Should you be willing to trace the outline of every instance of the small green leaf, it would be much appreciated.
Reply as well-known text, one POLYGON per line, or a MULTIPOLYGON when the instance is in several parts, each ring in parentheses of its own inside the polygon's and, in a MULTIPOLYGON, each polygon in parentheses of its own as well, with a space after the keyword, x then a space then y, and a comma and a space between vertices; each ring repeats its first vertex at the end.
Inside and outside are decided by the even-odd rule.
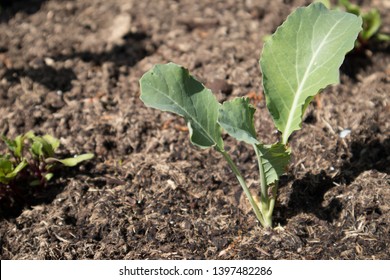
POLYGON ((39 158, 43 157, 44 153, 43 152, 43 144, 39 141, 34 141, 31 145, 31 151, 33 155, 39 158))
POLYGON ((20 171, 28 165, 27 161, 24 159, 23 158, 22 162, 19 163, 12 171, 7 174, 6 173, 6 178, 11 179, 15 178, 20 171))
POLYGON ((370 11, 363 15, 363 29, 361 33, 361 38, 366 41, 367 41, 372 37, 379 31, 381 24, 381 18, 378 10, 374 9, 370 10, 370 11))
POLYGON ((46 163, 59 162, 66 166, 71 167, 75 166, 81 162, 87 160, 92 159, 94 156, 94 154, 90 153, 86 153, 88 154, 84 154, 71 158, 61 159, 51 158, 47 158, 45 161, 46 163))
POLYGON ((20 135, 16 137, 14 141, 15 141, 15 150, 13 151, 15 156, 19 159, 23 158, 22 157, 22 153, 24 144, 24 140, 25 138, 21 135, 20 135))
POLYGON ((49 181, 53 178, 54 174, 52 173, 47 173, 47 175, 46 173, 44 177, 46 181, 49 181))
MULTIPOLYGON (((34 155, 38 157, 44 157, 42 158, 53 157, 55 153, 55 152, 51 143, 43 137, 35 136, 31 138, 33 142, 31 146, 31 150, 34 155)), ((53 143, 54 147, 60 143, 53 143)), ((50 140, 54 140, 49 137, 48 138, 50 140)))
POLYGON ((13 152, 15 150, 16 146, 15 141, 12 140, 3 135, 2 134, 1 138, 6 145, 7 145, 8 149, 12 151, 13 152))
POLYGON ((243 141, 249 144, 258 144, 259 142, 256 137, 256 133, 254 125, 253 117, 256 109, 250 104, 248 98, 236 98, 231 101, 224 102, 219 110, 218 122, 227 132, 231 136, 235 138, 240 141, 243 141))
POLYGON ((42 137, 45 141, 51 145, 53 151, 56 151, 60 144, 60 141, 56 138, 48 134, 47 134, 42 137))
POLYGON ((189 74, 188 70, 178 65, 171 63, 163 65, 156 65, 151 70, 144 74, 140 80, 141 94, 140 98, 147 106, 165 111, 172 112, 184 117, 190 132, 190 139, 192 143, 202 148, 216 146, 217 149, 223 150, 223 142, 221 136, 221 129, 217 122, 218 112, 220 105, 210 90, 206 88, 189 74))
POLYGON ((0 173, 1 175, 5 175, 12 171, 13 169, 13 165, 11 161, 10 161, 8 157, 6 157, 0 156, 0 173))
POLYGON ((375 38, 379 41, 386 42, 390 41, 390 35, 382 33, 377 33, 375 38))
POLYGON ((359 16, 361 14, 360 7, 357 5, 350 3, 350 1, 348 0, 339 0, 339 6, 340 6, 344 7, 347 12, 359 16))
POLYGON ((278 181, 280 176, 284 173, 290 159, 290 150, 285 147, 282 143, 278 143, 271 145, 266 145, 258 144, 254 146, 257 148, 258 154, 260 158, 261 165, 264 171, 266 182, 268 186, 278 181))
POLYGON ((9 149, 13 154, 13 155, 19 159, 21 159, 22 155, 22 153, 24 137, 20 135, 18 136, 13 140, 10 139, 3 135, 2 134, 2 139, 9 149))
POLYGON ((31 139, 35 137, 35 135, 33 131, 30 131, 26 133, 25 132, 24 137, 27 139, 31 139))
POLYGON ((291 133, 300 128, 304 111, 308 104, 308 100, 328 85, 339 83, 339 69, 344 59, 345 54, 354 47, 354 43, 361 28, 362 22, 361 18, 349 13, 334 10, 330 11, 321 3, 315 3, 303 8, 299 8, 293 13, 288 18, 277 30, 270 40, 265 43, 260 63, 263 75, 263 83, 267 106, 274 120, 276 126, 282 133, 282 142, 286 144, 291 133))
POLYGON ((21 170, 26 166, 27 166, 27 163, 25 159, 21 162, 14 168, 14 167, 12 163, 9 159, 4 157, 0 157, 0 182, 5 184, 9 182, 16 177, 21 170))

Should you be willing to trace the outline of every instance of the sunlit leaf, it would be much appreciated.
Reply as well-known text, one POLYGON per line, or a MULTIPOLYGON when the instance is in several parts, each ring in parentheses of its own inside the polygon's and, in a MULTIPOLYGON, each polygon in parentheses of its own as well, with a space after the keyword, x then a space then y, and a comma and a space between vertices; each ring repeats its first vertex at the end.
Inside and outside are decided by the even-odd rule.
POLYGON ((53 177, 55 175, 52 173, 46 173, 48 174, 44 174, 46 175, 44 176, 46 180, 46 181, 50 181, 53 177))
POLYGON ((339 69, 344 59, 345 54, 352 49, 362 24, 362 19, 352 14, 334 10, 330 11, 321 3, 314 3, 307 7, 298 9, 292 14, 287 19, 277 30, 270 40, 265 43, 260 63, 263 74, 263 84, 268 108, 274 120, 276 126, 282 133, 282 143, 286 144, 291 133, 300 128, 304 111, 309 99, 315 95, 322 89, 329 85, 339 83, 339 69))
POLYGON ((279 178, 285 171, 290 159, 290 150, 285 147, 282 143, 278 143, 271 145, 264 145, 260 144, 256 145, 256 147, 261 158, 260 160, 262 168, 263 168, 266 180, 266 184, 269 185, 274 183, 279 180, 279 178))
POLYGON ((45 161, 48 163, 57 162, 61 163, 66 166, 71 167, 75 166, 83 161, 91 159, 94 157, 94 154, 90 153, 86 153, 88 154, 84 154, 76 156, 71 158, 61 159, 51 158, 47 158, 45 161))
POLYGON ((54 148, 58 147, 59 143, 53 142, 54 146, 53 148, 52 143, 51 143, 47 140, 53 141, 54 137, 51 138, 47 136, 48 140, 46 139, 47 138, 43 137, 36 136, 31 138, 33 142, 31 146, 31 149, 34 155, 38 157, 42 157, 46 158, 49 157, 53 157, 55 153, 54 148))
POLYGON ((248 98, 236 98, 235 100, 229 101, 223 103, 219 111, 218 123, 226 130, 229 135, 235 138, 240 141, 243 141, 250 144, 258 144, 259 142, 256 137, 256 132, 254 126, 254 122, 253 117, 255 112, 255 108, 250 104, 248 98))
POLYGON ((47 134, 42 137, 42 138, 48 142, 51 146, 53 151, 56 151, 60 144, 60 141, 56 138, 48 134, 47 134))
POLYGON ((140 98, 147 106, 166 111, 172 112, 184 117, 189 129, 191 142, 199 147, 204 148, 215 146, 219 149, 223 149, 223 142, 221 136, 221 129, 217 122, 218 112, 220 105, 210 90, 206 88, 189 74, 188 70, 178 65, 171 63, 163 65, 156 65, 140 79, 141 94, 140 98))
POLYGON ((13 167, 13 165, 9 158, 7 157, 0 156, 0 175, 5 175, 12 171, 13 167))
POLYGON ((27 162, 24 158, 15 168, 12 163, 9 159, 2 157, 0 157, 0 182, 3 183, 7 183, 9 182, 17 176, 21 170, 27 166, 27 162))

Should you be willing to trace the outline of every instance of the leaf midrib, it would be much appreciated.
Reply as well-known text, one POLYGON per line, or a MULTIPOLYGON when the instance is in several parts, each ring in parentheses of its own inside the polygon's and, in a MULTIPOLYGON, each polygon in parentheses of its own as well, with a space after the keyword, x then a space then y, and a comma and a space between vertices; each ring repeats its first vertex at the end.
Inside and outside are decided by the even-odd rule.
MULTIPOLYGON (((336 27, 344 18, 346 16, 344 16, 338 20, 330 30, 329 30, 319 46, 313 55, 307 68, 302 78, 301 83, 298 83, 299 85, 295 94, 294 95, 293 103, 292 104, 291 109, 289 113, 286 125, 284 130, 283 137, 283 143, 286 144, 290 135, 289 129, 290 130, 291 129, 293 118, 297 109, 298 102, 300 98, 306 82, 311 71, 315 61, 322 48, 332 32, 336 27)), ((297 72, 297 65, 295 65, 296 69, 297 72)))
MULTIPOLYGON (((189 117, 193 122, 197 124, 200 129, 202 135, 209 140, 215 144, 217 144, 217 141, 209 134, 207 130, 205 130, 203 126, 197 121, 195 117, 186 110, 185 107, 182 106, 174 100, 171 96, 160 90, 156 87, 153 86, 152 83, 149 83, 149 86, 153 89, 158 92, 162 95, 166 97, 168 99, 175 105, 184 111, 186 114, 187 115, 183 117, 189 117)), ((164 76, 162 76, 163 79, 167 86, 168 86, 168 84, 164 76)))

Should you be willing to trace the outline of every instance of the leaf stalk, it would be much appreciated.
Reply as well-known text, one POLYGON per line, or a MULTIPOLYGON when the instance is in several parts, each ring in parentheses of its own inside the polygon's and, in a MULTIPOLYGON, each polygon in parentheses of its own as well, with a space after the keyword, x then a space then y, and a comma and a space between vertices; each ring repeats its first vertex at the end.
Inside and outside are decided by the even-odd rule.
POLYGON ((246 183, 244 178, 238 168, 233 161, 228 153, 224 150, 218 150, 223 156, 228 163, 239 182, 250 203, 255 214, 260 223, 265 227, 269 227, 272 225, 268 225, 263 216, 263 214, 254 198, 253 197, 246 183))

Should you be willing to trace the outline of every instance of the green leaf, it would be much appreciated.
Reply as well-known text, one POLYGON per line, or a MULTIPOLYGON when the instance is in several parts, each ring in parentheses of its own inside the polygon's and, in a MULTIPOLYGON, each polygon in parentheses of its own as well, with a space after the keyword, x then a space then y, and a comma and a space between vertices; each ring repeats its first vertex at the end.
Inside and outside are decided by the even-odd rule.
POLYGON ((13 167, 13 165, 11 161, 10 161, 8 157, 6 157, 0 156, 0 175, 5 175, 12 171, 13 167))
POLYGON ((380 41, 386 42, 390 41, 390 35, 382 33, 377 33, 376 35, 376 39, 380 41))
POLYGON ((378 32, 381 25, 381 18, 378 10, 374 9, 370 10, 370 11, 363 15, 363 29, 361 33, 361 38, 366 41, 370 39, 372 37, 378 32))
POLYGON ((50 181, 54 175, 53 173, 49 173, 45 174, 45 175, 44 177, 46 181, 50 181))
POLYGON ((14 152, 13 150, 15 156, 20 159, 22 158, 22 153, 24 144, 24 140, 25 138, 21 135, 20 135, 16 137, 14 141, 15 143, 15 147, 14 152))
POLYGON ((3 135, 2 134, 1 138, 3 141, 7 146, 9 150, 13 152, 15 150, 16 146, 15 141, 12 140, 3 135))
POLYGON ((88 154, 84 154, 70 158, 62 159, 51 158, 47 158, 45 161, 46 163, 59 162, 66 166, 71 167, 75 166, 81 162, 87 160, 92 159, 94 156, 94 154, 90 153, 86 153, 88 154))
POLYGON ((193 144, 203 148, 215 146, 218 150, 223 150, 223 142, 221 136, 221 129, 217 122, 218 112, 220 105, 210 90, 206 88, 189 74, 188 70, 178 65, 171 63, 163 65, 156 65, 151 70, 144 74, 140 80, 141 94, 140 98, 147 106, 165 111, 172 112, 184 117, 190 132, 190 139, 193 144))
POLYGON ((348 0, 339 0, 339 6, 340 6, 344 7, 347 12, 357 15, 357 16, 361 14, 360 7, 357 5, 350 3, 350 1, 348 0))
MULTIPOLYGON (((52 144, 44 137, 48 135, 46 135, 43 137, 35 136, 31 138, 33 142, 31 146, 31 150, 34 155, 38 157, 44 157, 42 158, 53 157, 55 153, 52 144)), ((53 144, 55 148, 59 143, 60 142, 56 143, 54 142, 53 144)), ((56 139, 53 137, 51 138, 47 138, 51 141, 55 141, 52 139, 56 139)))
POLYGON ((26 166, 27 166, 27 162, 24 158, 14 169, 14 167, 12 163, 9 159, 4 157, 0 157, 0 182, 5 184, 9 182, 16 177, 21 170, 26 166))
POLYGON ((260 156, 259 161, 264 171, 266 183, 268 186, 278 181, 280 176, 284 173, 290 159, 290 150, 286 148, 284 144, 280 143, 277 143, 272 145, 266 145, 258 144, 254 146, 257 148, 257 155, 260 156))
POLYGON ((39 157, 37 158, 43 157, 44 153, 43 152, 43 144, 39 141, 34 141, 31 145, 31 151, 34 156, 39 157))
POLYGON ((16 140, 12 140, 3 135, 2 134, 2 139, 14 156, 20 159, 21 159, 22 155, 23 144, 24 138, 22 135, 17 136, 15 139, 16 140))
POLYGON ((11 179, 15 178, 20 171, 29 164, 27 162, 24 158, 22 161, 22 162, 19 163, 10 173, 6 174, 6 178, 11 179))
POLYGON ((293 13, 288 18, 277 30, 270 40, 265 43, 260 63, 263 75, 263 84, 268 108, 274 120, 276 126, 282 133, 282 142, 286 144, 291 133, 300 128, 304 109, 308 104, 307 100, 315 95, 322 89, 331 84, 339 83, 339 69, 346 53, 354 47, 354 43, 361 28, 362 19, 349 13, 338 11, 329 11, 322 3, 315 3, 305 8, 299 8, 293 13))
POLYGON ((33 131, 30 131, 26 133, 25 132, 24 137, 27 139, 31 139, 35 137, 35 135, 33 131))
POLYGON ((256 109, 250 104, 248 98, 236 98, 231 101, 224 102, 219 110, 218 122, 227 132, 231 136, 235 138, 240 141, 243 141, 249 144, 258 144, 259 142, 257 139, 254 124, 253 117, 256 109))
POLYGON ((285 172, 285 169, 290 159, 290 151, 282 143, 278 143, 271 145, 262 145, 257 139, 253 119, 255 109, 249 102, 248 98, 237 98, 231 101, 224 102, 221 107, 218 121, 223 128, 227 131, 229 135, 239 140, 253 145, 256 150, 256 155, 258 156, 259 166, 263 171, 265 178, 265 185, 268 186, 278 180, 281 175, 285 172))
POLYGON ((56 138, 48 134, 47 134, 42 137, 45 141, 51 145, 53 151, 56 151, 60 144, 60 141, 56 138))

